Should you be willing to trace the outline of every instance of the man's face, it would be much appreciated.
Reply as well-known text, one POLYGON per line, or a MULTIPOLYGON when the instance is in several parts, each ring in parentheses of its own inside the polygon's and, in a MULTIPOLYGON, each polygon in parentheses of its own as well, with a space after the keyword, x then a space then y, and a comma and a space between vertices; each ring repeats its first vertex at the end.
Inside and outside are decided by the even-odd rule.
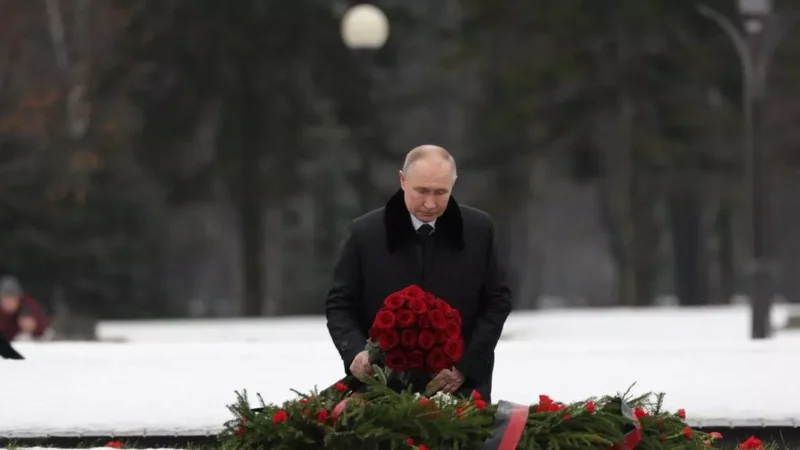
POLYGON ((419 159, 412 164, 407 173, 401 171, 400 175, 401 187, 404 192, 405 203, 410 213, 423 222, 431 222, 444 213, 450 197, 454 182, 452 168, 448 161, 438 158, 419 159))
POLYGON ((4 312, 8 314, 12 314, 16 313, 19 308, 20 303, 19 296, 13 295, 8 295, 0 297, 0 308, 4 312))

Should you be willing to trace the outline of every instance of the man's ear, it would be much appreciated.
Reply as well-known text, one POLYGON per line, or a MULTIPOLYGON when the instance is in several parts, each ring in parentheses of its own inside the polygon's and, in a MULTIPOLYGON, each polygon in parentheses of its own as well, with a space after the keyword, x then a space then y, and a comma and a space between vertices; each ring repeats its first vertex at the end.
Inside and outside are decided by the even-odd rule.
POLYGON ((405 186, 405 175, 403 171, 401 169, 399 172, 400 187, 404 190, 405 189, 404 184, 405 186))

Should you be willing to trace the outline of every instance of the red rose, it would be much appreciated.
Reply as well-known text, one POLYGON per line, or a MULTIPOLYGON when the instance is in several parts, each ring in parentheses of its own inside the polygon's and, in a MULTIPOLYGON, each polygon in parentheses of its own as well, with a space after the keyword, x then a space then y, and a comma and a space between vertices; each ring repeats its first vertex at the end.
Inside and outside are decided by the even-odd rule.
POLYGON ((634 410, 634 414, 636 417, 636 418, 640 419, 649 415, 645 410, 640 407, 636 407, 634 410))
POLYGON ((447 322, 446 322, 444 330, 448 337, 460 337, 461 333, 461 330, 459 326, 453 321, 449 321, 447 322))
POLYGON ((390 329, 395 326, 396 319, 395 315, 392 311, 381 309, 377 314, 374 320, 373 327, 380 329, 390 329))
POLYGON ((686 439, 691 439, 692 434, 692 430, 690 427, 686 426, 687 427, 684 427, 682 431, 686 439))
POLYGON ((452 311, 453 309, 447 302, 441 299, 436 299, 435 304, 435 309, 441 310, 444 314, 445 313, 452 311))
POLYGON ((407 354, 406 361, 406 365, 409 370, 419 370, 423 368, 425 363, 425 359, 423 353, 417 350, 413 350, 407 354))
POLYGON ((396 330, 387 330, 383 332, 379 338, 378 343, 382 351, 386 352, 394 348, 398 345, 400 341, 400 337, 396 330))
POLYGON ((317 417, 318 422, 323 423, 327 420, 328 416, 328 414, 327 410, 320 410, 317 417))
POLYGON ((378 342, 381 336, 385 331, 377 328, 374 326, 370 328, 369 333, 369 339, 370 339, 374 342, 378 342))
POLYGON ((686 414, 685 409, 678 409, 677 414, 677 415, 680 419, 684 419, 686 418, 686 414))
POLYGON ((418 337, 416 331, 410 328, 407 328, 402 331, 400 335, 400 342, 403 347, 407 349, 412 349, 416 347, 418 337))
POLYGON ((454 309, 452 312, 453 319, 457 324, 459 327, 463 326, 463 320, 460 311, 454 309))
POLYGON ((447 341, 448 337, 445 331, 437 330, 434 335, 435 337, 435 341, 437 344, 441 344, 447 341))
POLYGON ((431 328, 431 324, 427 314, 423 314, 418 317, 417 323, 418 327, 423 329, 427 329, 431 328))
POLYGON ((591 414, 595 413, 596 409, 596 406, 594 402, 592 401, 588 401, 585 406, 586 410, 589 414, 591 414))
POLYGON ((407 287, 401 292, 405 295, 410 298, 421 298, 426 294, 419 286, 415 285, 411 285, 407 287))
POLYGON ((443 347, 444 353, 449 357, 451 361, 456 362, 460 359, 463 353, 464 347, 463 340, 458 337, 452 337, 446 341, 443 347))
POLYGON ((446 322, 443 311, 438 309, 435 309, 428 312, 428 317, 433 328, 440 330, 444 330, 445 326, 446 326, 446 322))
POLYGON ((437 373, 446 368, 448 368, 449 364, 448 359, 443 351, 441 347, 437 346, 432 349, 428 354, 426 361, 427 366, 431 369, 432 372, 437 373))
POLYGON ((348 388, 346 384, 340 382, 336 382, 338 383, 335 383, 334 387, 337 392, 344 392, 348 390, 348 388))
POLYGON ((435 343, 435 336, 431 331, 427 330, 423 330, 419 332, 417 345, 424 350, 430 350, 435 343))
POLYGON ((416 322, 416 316, 410 310, 404 309, 398 310, 395 317, 397 325, 401 327, 408 327, 412 325, 416 322))
POLYGON ((423 301, 427 304, 425 305, 429 307, 435 306, 436 298, 433 294, 429 293, 425 293, 423 297, 422 296, 423 301))
POLYGON ((408 299, 408 309, 412 311, 415 315, 422 315, 429 309, 425 303, 421 298, 416 298, 412 297, 408 299))
POLYGON ((389 368, 395 371, 401 372, 407 370, 407 361, 405 353, 399 350, 392 350, 394 351, 387 352, 385 358, 385 365, 389 368))
POLYGON ((405 297, 397 293, 393 293, 386 298, 384 302, 384 307, 391 310, 396 310, 404 306, 405 302, 405 297))

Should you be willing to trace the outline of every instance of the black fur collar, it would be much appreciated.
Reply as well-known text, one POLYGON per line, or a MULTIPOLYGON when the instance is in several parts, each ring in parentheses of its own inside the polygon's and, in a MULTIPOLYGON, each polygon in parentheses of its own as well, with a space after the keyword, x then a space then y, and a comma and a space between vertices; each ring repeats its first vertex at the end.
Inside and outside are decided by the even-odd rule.
MULTIPOLYGON (((405 243, 412 240, 416 237, 416 232, 413 226, 410 215, 405 204, 403 192, 401 188, 390 198, 385 207, 384 216, 384 223, 386 234, 388 251, 392 253, 398 250, 405 243)), ((440 237, 457 250, 463 250, 465 246, 462 215, 458 203, 451 195, 445 212, 436 220, 436 231, 435 236, 440 237)))

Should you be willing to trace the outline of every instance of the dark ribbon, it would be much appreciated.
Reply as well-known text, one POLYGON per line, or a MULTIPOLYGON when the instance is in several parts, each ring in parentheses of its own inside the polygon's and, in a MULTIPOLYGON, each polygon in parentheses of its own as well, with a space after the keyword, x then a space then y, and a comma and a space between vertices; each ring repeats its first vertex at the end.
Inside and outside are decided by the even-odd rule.
POLYGON ((515 450, 521 438, 526 425, 530 406, 522 405, 502 400, 498 404, 494 421, 492 435, 483 445, 482 450, 515 450))

